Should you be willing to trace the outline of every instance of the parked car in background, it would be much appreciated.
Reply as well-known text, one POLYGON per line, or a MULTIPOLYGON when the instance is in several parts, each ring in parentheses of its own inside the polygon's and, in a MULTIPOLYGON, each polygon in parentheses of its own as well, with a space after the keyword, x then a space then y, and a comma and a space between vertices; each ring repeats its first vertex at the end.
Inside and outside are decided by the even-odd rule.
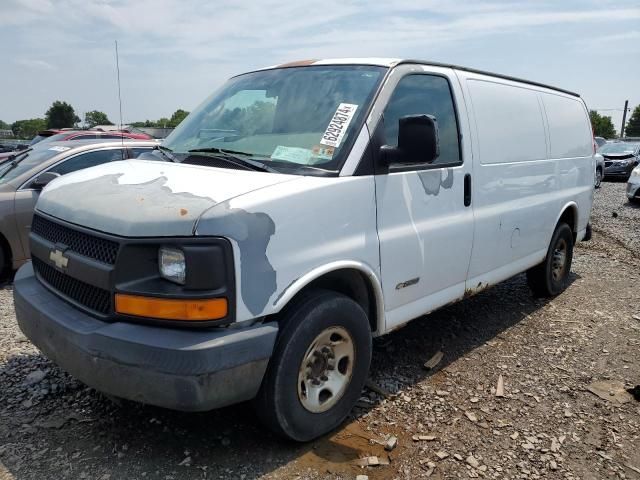
POLYGON ((604 177, 605 165, 605 161, 603 156, 597 150, 594 156, 596 161, 595 184, 595 188, 600 188, 602 181, 604 177))
POLYGON ((115 131, 84 130, 70 129, 50 129, 39 132, 29 143, 23 145, 19 145, 15 148, 11 149, 0 150, 0 163, 16 153, 29 147, 46 144, 57 141, 97 140, 119 139, 124 140, 130 139, 139 140, 151 140, 155 138, 143 132, 115 131))
POLYGON ((628 179, 626 193, 629 200, 633 202, 640 202, 640 165, 633 169, 628 179))
POLYGON ((7 142, 3 142, 0 145, 0 162, 5 159, 18 152, 25 150, 29 147, 29 142, 17 140, 7 142))
MULTIPOLYGON (((93 141, 71 142, 54 142, 46 148, 34 148, 18 154, 11 161, 0 165, 0 271, 5 274, 8 269, 16 269, 30 257, 28 238, 35 204, 43 187, 51 180, 65 174, 105 163, 126 159, 134 158, 153 149, 157 144, 151 141, 128 141, 123 144, 119 141, 99 142, 93 141)), ((123 205, 118 207, 127 208, 123 205)))
POLYGON ((628 179, 632 171, 640 162, 640 143, 625 141, 616 141, 605 144, 599 149, 599 153, 604 157, 605 163, 605 178, 613 178, 628 179))
POLYGON ((599 149, 602 145, 603 145, 607 143, 607 141, 606 139, 602 137, 596 136, 594 139, 599 149))
POLYGON ((49 129, 38 133, 32 140, 30 146, 45 141, 49 142, 56 141, 87 140, 104 139, 125 139, 148 140, 154 139, 150 135, 143 133, 134 133, 122 131, 108 131, 86 130, 49 129))

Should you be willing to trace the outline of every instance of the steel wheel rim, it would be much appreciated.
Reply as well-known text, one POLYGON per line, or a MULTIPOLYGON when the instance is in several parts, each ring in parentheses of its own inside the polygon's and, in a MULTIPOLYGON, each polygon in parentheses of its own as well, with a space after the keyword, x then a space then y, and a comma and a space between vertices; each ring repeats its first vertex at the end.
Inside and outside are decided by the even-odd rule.
POLYGON ((565 239, 560 239, 556 245, 554 249, 552 260, 552 268, 551 270, 552 276, 555 281, 559 281, 564 277, 566 269, 567 253, 567 243, 565 239))
POLYGON ((306 352, 300 365, 297 384, 298 398, 305 409, 313 413, 322 413, 333 407, 343 396, 351 380, 355 358, 355 348, 353 340, 347 330, 342 327, 330 327, 321 332, 314 340, 306 352))
POLYGON ((596 181, 595 185, 598 186, 600 185, 602 180, 603 176, 600 170, 599 169, 596 173, 596 181))

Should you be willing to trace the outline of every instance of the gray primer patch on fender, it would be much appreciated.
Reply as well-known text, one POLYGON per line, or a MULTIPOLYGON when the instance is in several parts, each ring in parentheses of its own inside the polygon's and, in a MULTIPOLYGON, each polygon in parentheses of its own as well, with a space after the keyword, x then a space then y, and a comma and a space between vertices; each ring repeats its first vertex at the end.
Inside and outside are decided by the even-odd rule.
POLYGON ((448 168, 445 170, 441 169, 435 170, 430 170, 418 171, 417 174, 422 184, 424 190, 427 195, 437 196, 440 192, 440 188, 449 189, 453 186, 454 173, 452 168, 448 168))
POLYGON ((259 315, 277 288, 276 273, 267 256, 266 251, 271 238, 275 232, 275 224, 270 216, 262 212, 251 213, 239 208, 231 208, 228 203, 211 210, 197 224, 197 235, 212 235, 228 237, 236 241, 240 252, 240 266, 242 297, 244 303, 253 315, 259 315))
POLYGON ((161 176, 146 182, 135 184, 118 183, 122 173, 114 173, 44 191, 36 207, 41 211, 79 225, 122 236, 167 236, 192 235, 195 223, 202 212, 217 204, 213 199, 194 195, 187 192, 174 192, 166 186, 167 177, 161 176))

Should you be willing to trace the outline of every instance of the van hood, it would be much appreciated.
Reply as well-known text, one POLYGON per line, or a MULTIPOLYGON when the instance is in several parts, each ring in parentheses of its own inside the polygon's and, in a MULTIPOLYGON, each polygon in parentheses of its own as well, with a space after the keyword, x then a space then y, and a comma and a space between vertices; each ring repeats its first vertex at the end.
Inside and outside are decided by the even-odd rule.
POLYGON ((115 162, 69 174, 53 181, 43 191, 36 205, 37 210, 68 222, 103 232, 128 237, 189 236, 194 234, 196 222, 203 212, 217 204, 253 191, 300 178, 293 175, 237 170, 141 160, 115 162))

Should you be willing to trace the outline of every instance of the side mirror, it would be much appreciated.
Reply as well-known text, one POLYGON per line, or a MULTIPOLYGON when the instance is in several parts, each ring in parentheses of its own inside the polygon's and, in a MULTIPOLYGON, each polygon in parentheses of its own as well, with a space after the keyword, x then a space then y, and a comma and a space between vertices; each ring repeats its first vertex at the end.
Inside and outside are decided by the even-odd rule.
POLYGON ((34 179, 31 185, 35 188, 42 188, 55 179, 61 176, 59 173, 49 171, 43 173, 34 179))
POLYGON ((386 145, 381 147, 382 160, 387 164, 397 163, 401 164, 432 163, 439 155, 439 144, 437 120, 434 116, 428 115, 410 115, 399 118, 399 125, 397 147, 386 145))

